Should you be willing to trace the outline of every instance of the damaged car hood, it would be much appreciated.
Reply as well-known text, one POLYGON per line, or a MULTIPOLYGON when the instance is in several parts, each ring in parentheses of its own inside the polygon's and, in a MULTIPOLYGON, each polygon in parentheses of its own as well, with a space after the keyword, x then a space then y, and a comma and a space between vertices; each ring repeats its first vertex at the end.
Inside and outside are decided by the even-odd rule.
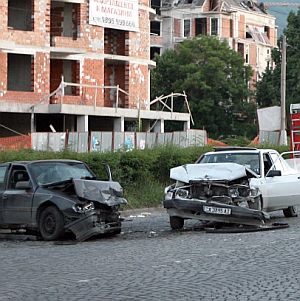
POLYGON ((188 184, 192 180, 223 180, 232 181, 247 176, 247 173, 250 173, 252 176, 257 177, 253 172, 242 165, 234 163, 205 163, 201 164, 188 164, 170 169, 170 179, 177 180, 188 184))
POLYGON ((123 198, 123 190, 121 186, 118 182, 110 181, 87 180, 77 179, 73 179, 74 184, 76 193, 78 197, 91 201, 97 202, 111 206, 123 204, 127 204, 127 200, 123 198))

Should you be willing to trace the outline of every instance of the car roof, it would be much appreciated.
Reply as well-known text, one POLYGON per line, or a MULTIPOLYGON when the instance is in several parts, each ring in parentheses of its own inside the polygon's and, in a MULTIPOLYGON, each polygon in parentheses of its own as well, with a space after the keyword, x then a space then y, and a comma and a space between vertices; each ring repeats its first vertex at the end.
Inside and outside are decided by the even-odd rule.
POLYGON ((229 147, 215 147, 214 150, 206 153, 204 155, 210 154, 223 153, 235 153, 233 152, 240 153, 261 153, 276 152, 275 150, 271 149, 262 149, 251 147, 242 147, 236 146, 238 147, 227 146, 229 147))
POLYGON ((214 150, 215 152, 224 151, 241 150, 259 150, 256 148, 252 147, 248 147, 232 146, 223 146, 221 147, 214 147, 214 150))
POLYGON ((53 163, 83 163, 82 161, 67 159, 48 159, 44 160, 40 160, 24 161, 17 161, 5 162, 11 164, 16 164, 29 165, 37 163, 48 163, 46 162, 53 163))

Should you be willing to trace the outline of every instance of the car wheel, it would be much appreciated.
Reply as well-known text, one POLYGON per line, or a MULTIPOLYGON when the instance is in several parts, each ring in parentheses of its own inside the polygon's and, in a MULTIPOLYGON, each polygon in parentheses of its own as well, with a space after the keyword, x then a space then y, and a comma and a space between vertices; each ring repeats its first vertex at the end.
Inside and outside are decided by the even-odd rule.
POLYGON ((41 235, 43 239, 48 241, 53 240, 55 240, 62 236, 64 232, 64 219, 62 214, 56 207, 52 206, 46 208, 41 212, 39 222, 39 230, 41 235))
POLYGON ((254 200, 254 202, 249 201, 249 203, 248 204, 250 209, 260 210, 261 211, 263 207, 262 204, 262 199, 259 195, 259 197, 256 197, 254 200))
POLYGON ((170 216, 170 225, 173 230, 179 230, 183 228, 184 224, 184 219, 180 217, 176 216, 170 216))
POLYGON ((298 216, 296 207, 295 206, 291 206, 285 209, 283 209, 283 213, 285 217, 296 217, 298 216))

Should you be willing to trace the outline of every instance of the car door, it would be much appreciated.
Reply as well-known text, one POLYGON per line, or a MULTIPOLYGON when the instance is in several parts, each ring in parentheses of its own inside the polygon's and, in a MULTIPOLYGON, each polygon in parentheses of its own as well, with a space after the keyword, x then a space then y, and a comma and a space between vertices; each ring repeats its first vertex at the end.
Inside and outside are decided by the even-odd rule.
POLYGON ((17 183, 22 181, 30 183, 30 178, 25 166, 19 165, 12 165, 10 171, 7 185, 6 190, 2 193, 3 211, 3 223, 8 225, 11 224, 18 225, 23 224, 27 224, 31 223, 33 193, 33 189, 28 189, 18 188, 17 183))
POLYGON ((283 160, 277 153, 267 153, 273 164, 272 169, 281 171, 281 175, 271 177, 267 175, 264 179, 264 183, 261 188, 263 193, 264 205, 268 207, 268 209, 273 210, 286 208, 290 206, 296 205, 300 205, 300 174, 295 173, 287 172, 286 171, 283 160))
POLYGON ((3 222, 3 194, 5 190, 5 186, 6 182, 7 173, 9 165, 10 164, 0 164, 0 224, 4 223, 3 222))

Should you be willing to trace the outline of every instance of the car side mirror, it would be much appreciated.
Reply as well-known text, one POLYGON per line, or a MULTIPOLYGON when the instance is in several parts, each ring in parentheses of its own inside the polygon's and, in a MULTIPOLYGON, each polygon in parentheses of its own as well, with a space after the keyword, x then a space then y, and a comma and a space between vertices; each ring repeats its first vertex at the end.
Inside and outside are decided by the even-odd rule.
POLYGON ((31 187, 31 182, 29 181, 20 181, 16 183, 15 188, 15 189, 26 190, 31 189, 32 185, 31 187))
POLYGON ((280 170, 271 170, 267 173, 267 177, 271 177, 280 176, 282 175, 280 170))

